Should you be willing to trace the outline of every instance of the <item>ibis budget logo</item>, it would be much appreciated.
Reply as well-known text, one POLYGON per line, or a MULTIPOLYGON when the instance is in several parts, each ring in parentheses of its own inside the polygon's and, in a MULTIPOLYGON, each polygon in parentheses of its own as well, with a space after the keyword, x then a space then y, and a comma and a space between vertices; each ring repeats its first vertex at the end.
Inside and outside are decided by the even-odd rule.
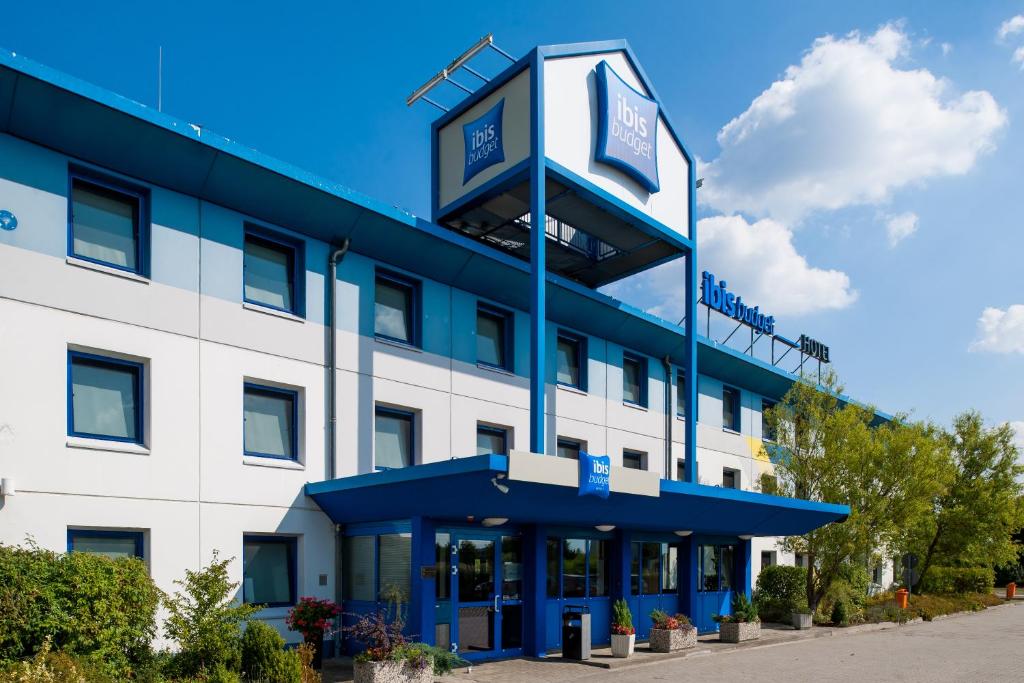
POLYGON ((503 110, 505 101, 503 97, 493 108, 475 120, 463 125, 463 129, 465 145, 465 160, 463 184, 485 169, 505 160, 503 144, 502 128, 503 110))
POLYGON ((588 454, 581 451, 579 455, 579 496, 592 495, 604 498, 608 498, 610 487, 610 456, 601 456, 588 454))
POLYGON ((657 163, 657 134, 659 107, 657 102, 642 95, 621 79, 606 61, 602 61, 596 68, 597 95, 599 126, 595 160, 619 168, 639 182, 648 192, 654 193, 660 190, 657 163))

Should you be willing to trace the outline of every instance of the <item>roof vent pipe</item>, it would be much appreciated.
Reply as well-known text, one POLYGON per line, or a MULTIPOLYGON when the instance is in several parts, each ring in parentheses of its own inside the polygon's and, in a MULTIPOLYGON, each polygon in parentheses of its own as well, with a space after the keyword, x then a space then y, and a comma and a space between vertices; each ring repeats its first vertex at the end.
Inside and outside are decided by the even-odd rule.
POLYGON ((331 480, 335 478, 336 470, 337 400, 336 349, 337 317, 336 313, 337 299, 337 268, 349 250, 350 239, 346 238, 341 246, 332 251, 328 260, 328 286, 329 298, 327 314, 329 318, 329 344, 327 354, 327 371, 328 375, 329 407, 328 442, 326 472, 326 479, 331 480))

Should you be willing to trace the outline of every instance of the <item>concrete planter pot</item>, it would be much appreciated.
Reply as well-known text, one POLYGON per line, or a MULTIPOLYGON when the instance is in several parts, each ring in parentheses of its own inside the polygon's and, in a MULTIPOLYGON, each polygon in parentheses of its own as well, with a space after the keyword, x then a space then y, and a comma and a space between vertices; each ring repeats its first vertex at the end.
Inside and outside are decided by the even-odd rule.
POLYGON ((404 661, 354 661, 354 683, 434 683, 432 665, 430 664, 422 668, 416 668, 404 661))
POLYGON ((613 657, 622 658, 626 658, 632 655, 635 647, 635 634, 623 635, 625 634, 611 634, 611 648, 613 657))
POLYGON ((759 621, 755 622, 734 622, 720 623, 720 642, 735 643, 758 639, 760 636, 761 626, 759 621))
POLYGON ((792 614, 792 624, 795 629, 799 630, 808 629, 813 626, 813 615, 808 612, 800 612, 794 611, 792 614))
POLYGON ((654 652, 665 653, 696 647, 697 641, 697 632, 693 625, 680 629, 663 629, 651 628, 649 642, 650 649, 654 652))

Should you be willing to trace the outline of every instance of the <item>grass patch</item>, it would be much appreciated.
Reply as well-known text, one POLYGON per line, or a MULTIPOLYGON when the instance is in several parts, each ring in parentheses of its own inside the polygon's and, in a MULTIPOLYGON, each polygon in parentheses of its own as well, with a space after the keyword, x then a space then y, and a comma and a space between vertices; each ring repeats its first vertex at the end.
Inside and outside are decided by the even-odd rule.
POLYGON ((900 610, 896 605, 895 595, 889 591, 870 598, 864 603, 863 620, 868 623, 879 623, 885 621, 900 623, 919 617, 926 621, 930 621, 939 616, 963 612, 973 612, 1004 603, 1003 599, 991 593, 976 593, 957 595, 910 595, 907 610, 900 610))

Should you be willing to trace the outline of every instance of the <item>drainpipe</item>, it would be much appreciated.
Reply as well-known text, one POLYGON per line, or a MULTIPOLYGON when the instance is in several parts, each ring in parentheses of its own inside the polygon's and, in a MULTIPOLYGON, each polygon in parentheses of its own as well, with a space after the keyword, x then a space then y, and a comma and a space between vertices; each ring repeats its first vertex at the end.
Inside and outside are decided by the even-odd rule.
POLYGON ((337 268, 349 249, 350 239, 346 238, 340 247, 331 252, 328 260, 329 294, 328 315, 329 321, 328 376, 329 404, 329 423, 328 427, 329 437, 327 475, 327 480, 335 479, 336 447, 337 399, 336 372, 336 337, 337 331, 336 312, 337 290, 337 268))
POLYGON ((670 360, 670 356, 666 355, 663 360, 663 364, 666 372, 665 395, 665 479, 672 479, 672 417, 672 368, 670 360))

